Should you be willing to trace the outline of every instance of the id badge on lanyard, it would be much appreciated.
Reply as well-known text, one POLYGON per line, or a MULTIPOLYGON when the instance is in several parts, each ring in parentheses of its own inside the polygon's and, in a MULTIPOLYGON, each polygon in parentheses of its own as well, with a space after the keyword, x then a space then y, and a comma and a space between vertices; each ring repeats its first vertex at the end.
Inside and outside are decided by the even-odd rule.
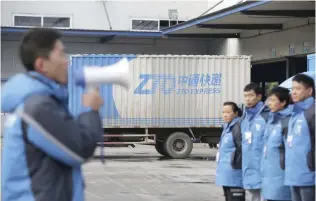
POLYGON ((264 148, 264 156, 266 159, 267 155, 267 145, 265 145, 264 148))
POLYGON ((249 143, 247 144, 251 144, 252 142, 252 133, 249 131, 245 133, 245 137, 247 142, 249 143))
POLYGON ((217 151, 216 158, 216 162, 220 161, 219 160, 219 158, 220 154, 219 151, 217 151))
POLYGON ((287 138, 287 142, 289 147, 291 148, 293 145, 292 141, 293 143, 293 135, 289 135, 287 138))

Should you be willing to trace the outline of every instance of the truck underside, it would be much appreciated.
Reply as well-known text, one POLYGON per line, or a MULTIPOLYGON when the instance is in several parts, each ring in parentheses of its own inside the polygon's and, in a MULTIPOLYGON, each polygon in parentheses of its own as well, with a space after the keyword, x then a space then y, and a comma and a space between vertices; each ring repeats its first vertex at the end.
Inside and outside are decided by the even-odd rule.
POLYGON ((190 154, 193 148, 193 143, 205 143, 209 144, 210 148, 215 148, 220 139, 222 128, 105 128, 104 142, 100 142, 100 146, 102 145, 106 147, 122 147, 140 145, 152 145, 156 148, 157 152, 164 156, 169 157, 175 159, 182 159, 187 158, 190 154))

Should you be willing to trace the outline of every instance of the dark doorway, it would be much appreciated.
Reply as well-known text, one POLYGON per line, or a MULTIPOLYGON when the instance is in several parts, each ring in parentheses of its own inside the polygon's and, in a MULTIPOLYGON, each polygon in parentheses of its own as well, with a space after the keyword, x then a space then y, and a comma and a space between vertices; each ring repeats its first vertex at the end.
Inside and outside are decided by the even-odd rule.
POLYGON ((264 93, 263 100, 265 100, 267 95, 271 89, 275 86, 277 86, 287 79, 299 73, 307 71, 307 55, 297 55, 299 56, 294 56, 286 58, 276 61, 269 61, 257 63, 252 64, 251 75, 251 81, 260 84, 264 93))
POLYGON ((286 60, 281 61, 271 62, 267 63, 255 64, 252 66, 251 75, 251 81, 260 84, 261 87, 263 92, 264 92, 263 97, 263 101, 265 100, 267 95, 271 89, 275 86, 277 86, 285 80, 287 79, 286 76, 286 60))
POLYGON ((303 56, 289 57, 289 77, 291 77, 299 73, 306 72, 307 70, 307 56, 305 55, 303 56))

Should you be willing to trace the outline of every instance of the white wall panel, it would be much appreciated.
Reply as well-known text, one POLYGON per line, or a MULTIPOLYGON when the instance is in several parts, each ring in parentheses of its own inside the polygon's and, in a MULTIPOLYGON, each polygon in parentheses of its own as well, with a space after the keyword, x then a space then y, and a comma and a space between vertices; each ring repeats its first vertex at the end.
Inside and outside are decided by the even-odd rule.
MULTIPOLYGON (((79 29, 96 29, 109 30, 110 28, 103 5, 101 1, 23 1, 2 1, 1 16, 1 26, 13 26, 12 14, 34 14, 58 16, 71 16, 72 20, 72 28, 79 29)), ((177 9, 178 11, 179 20, 183 20, 185 21, 196 17, 203 13, 207 8, 208 3, 207 0, 195 1, 133 1, 104 1, 109 15, 113 30, 130 30, 130 18, 137 18, 160 19, 169 19, 168 14, 168 9, 177 9)))

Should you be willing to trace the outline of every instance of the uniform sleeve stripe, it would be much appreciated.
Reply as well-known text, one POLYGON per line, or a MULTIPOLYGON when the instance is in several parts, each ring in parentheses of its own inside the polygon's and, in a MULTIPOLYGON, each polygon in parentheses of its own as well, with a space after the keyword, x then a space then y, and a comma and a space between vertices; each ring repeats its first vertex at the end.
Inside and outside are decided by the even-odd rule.
POLYGON ((70 156, 77 161, 81 162, 80 163, 84 162, 84 158, 83 158, 68 148, 55 138, 54 138, 52 134, 51 134, 36 121, 30 116, 25 113, 24 113, 22 109, 21 109, 17 111, 17 114, 27 123, 31 125, 36 129, 38 130, 41 135, 42 135, 54 144, 59 147, 59 148, 70 156))

